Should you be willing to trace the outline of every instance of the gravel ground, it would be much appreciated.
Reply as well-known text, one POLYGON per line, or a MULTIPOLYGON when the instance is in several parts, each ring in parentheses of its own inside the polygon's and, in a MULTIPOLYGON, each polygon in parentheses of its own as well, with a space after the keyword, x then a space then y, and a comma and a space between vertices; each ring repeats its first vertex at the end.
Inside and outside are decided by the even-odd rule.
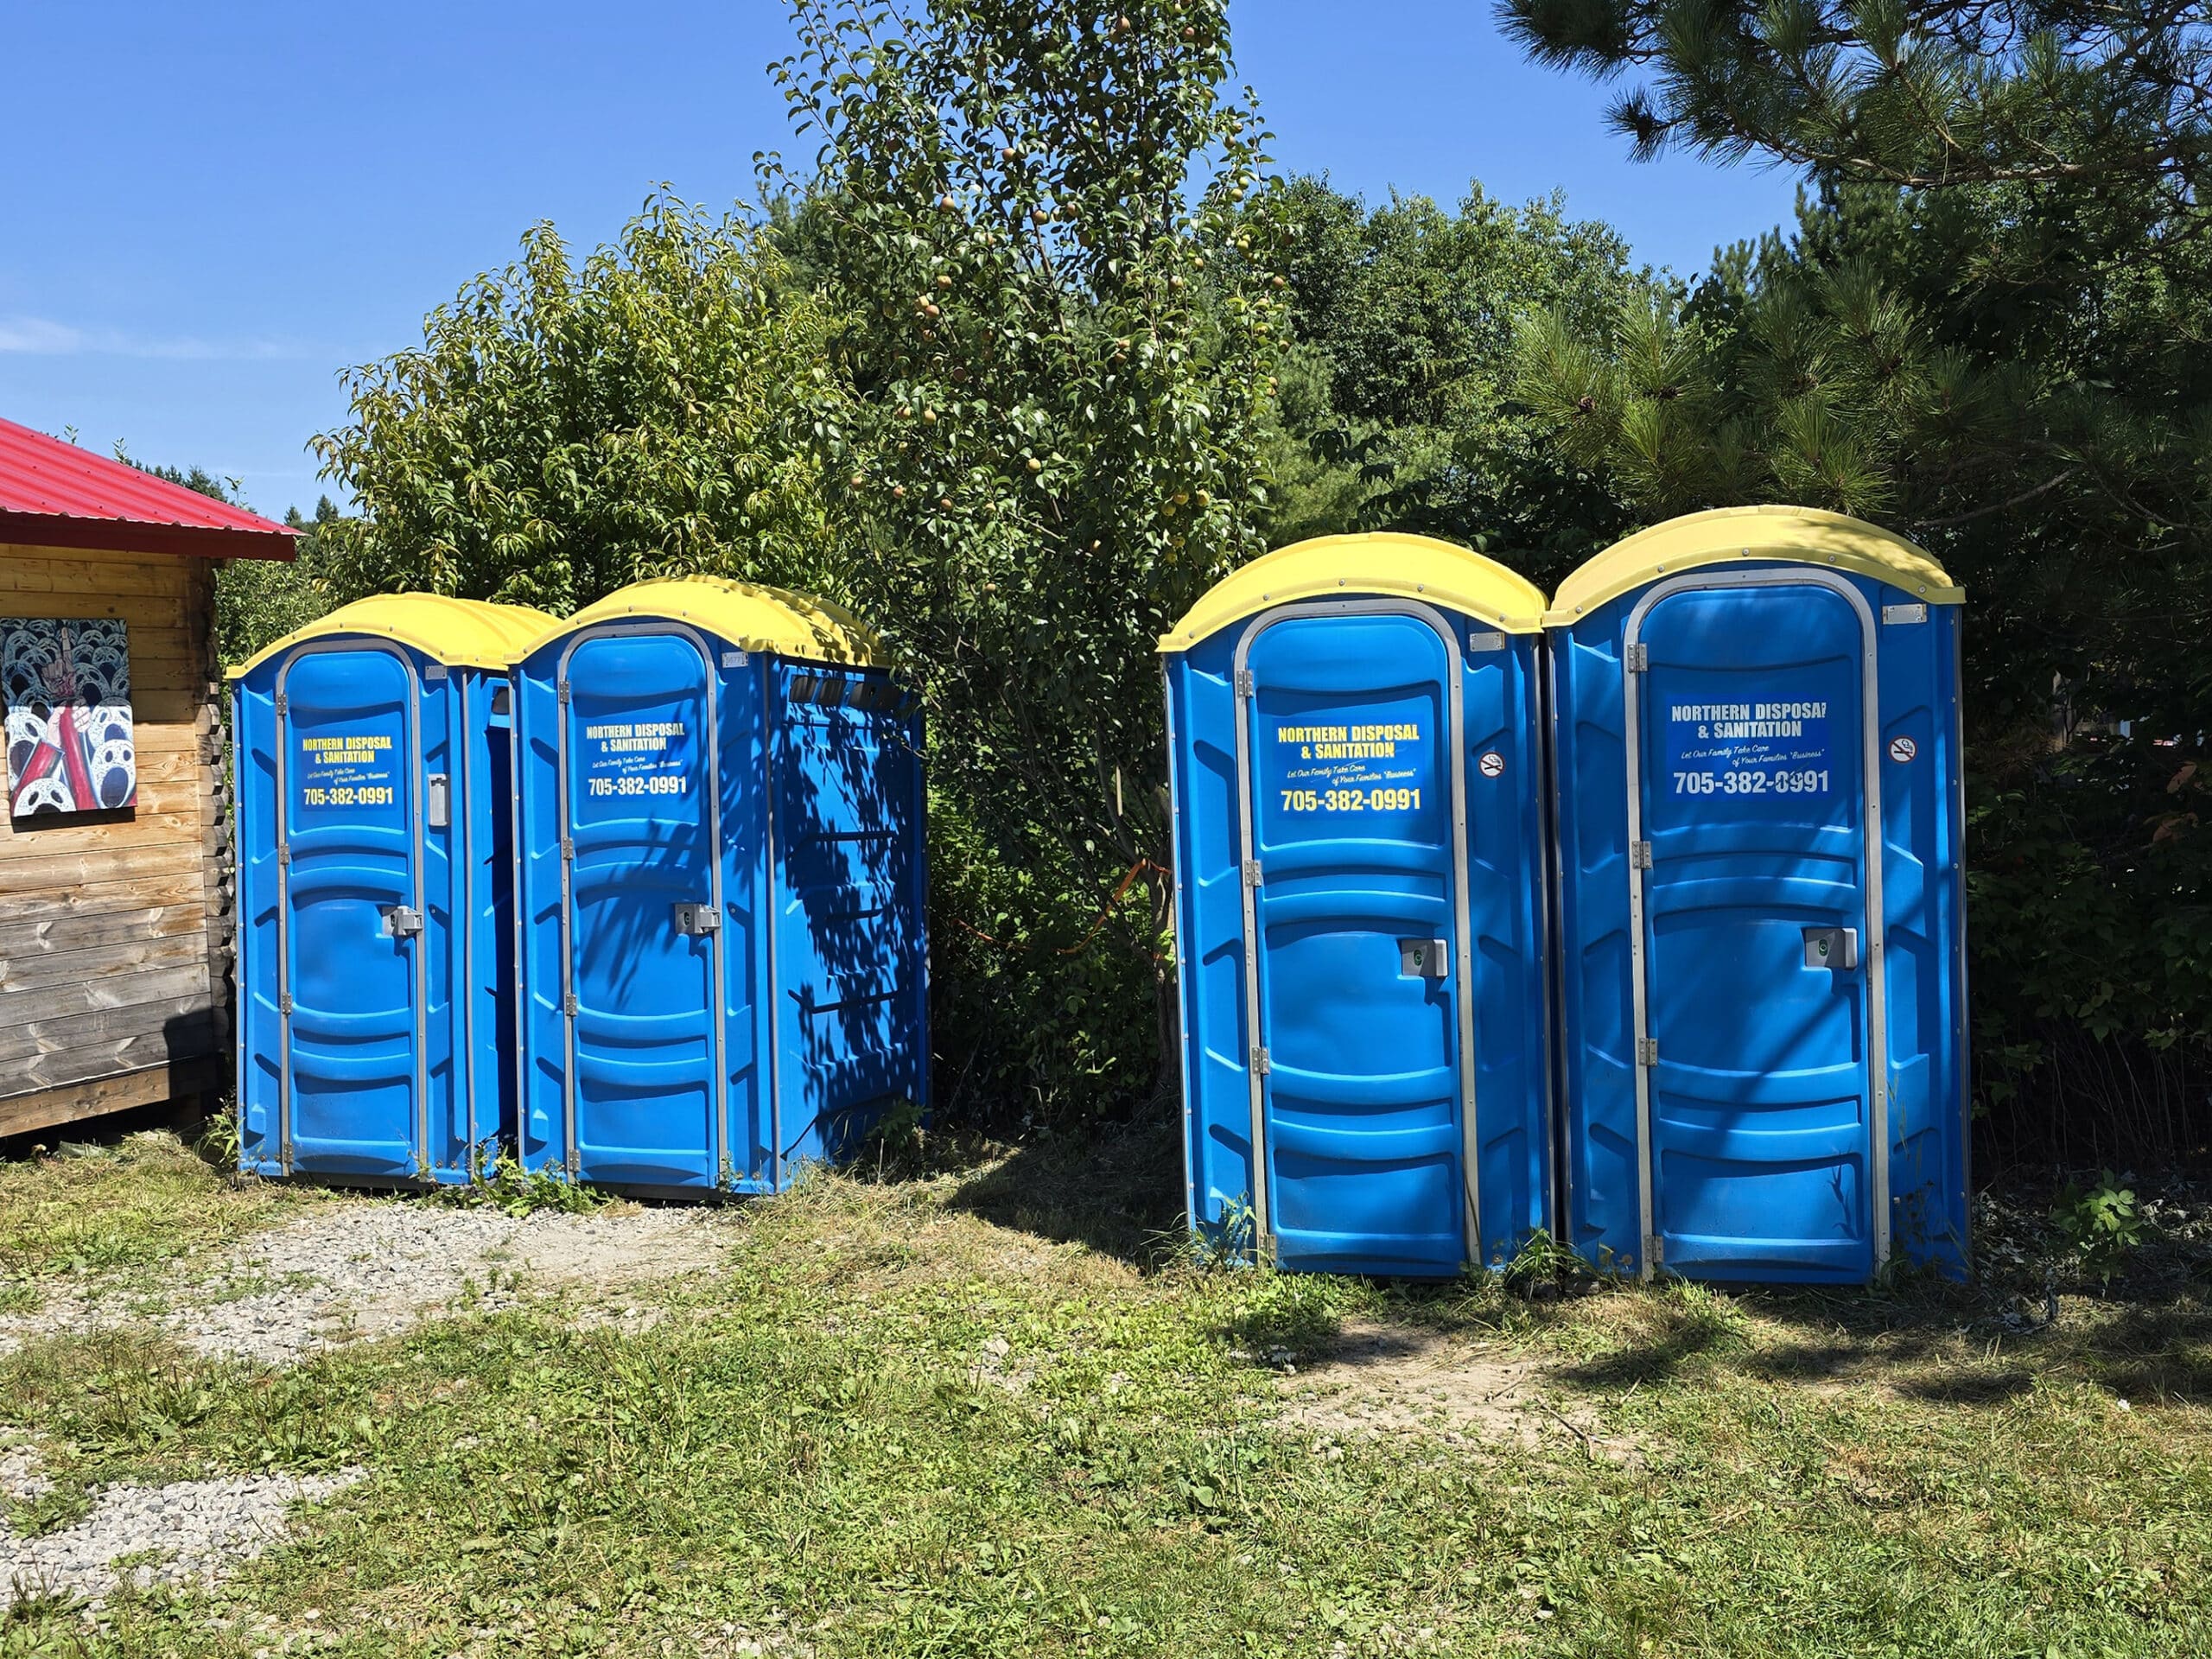
MULTIPOLYGON (((42 1461, 35 1446, 27 1444, 10 1444, 0 1452, 0 1502, 32 1503, 52 1490, 53 1483, 42 1473, 42 1461)), ((14 1432, 0 1428, 0 1436, 12 1441, 18 1438, 14 1432)), ((0 1515, 0 1533, 4 1533, 5 1517, 0 1515)))
POLYGON ((387 1200, 336 1205, 241 1242, 212 1277, 176 1274, 155 1294, 95 1287, 50 1296, 35 1313, 0 1317, 0 1353, 29 1336, 96 1330, 131 1321, 133 1301, 166 1303, 168 1308, 144 1319, 201 1352, 287 1366, 333 1343, 388 1335, 471 1301, 475 1307, 508 1307, 550 1288, 587 1287, 589 1294, 575 1314, 578 1321, 649 1322, 652 1312, 623 1306, 621 1291, 646 1281, 715 1270, 725 1251, 715 1215, 709 1211, 622 1207, 587 1216, 539 1212, 524 1217, 417 1202, 387 1200))
MULTIPOLYGON (((157 1286, 90 1283, 51 1294, 35 1312, 0 1317, 0 1353, 32 1336, 145 1324, 168 1332, 198 1351, 283 1368, 335 1343, 385 1336, 463 1308, 499 1308, 556 1292, 571 1322, 644 1325, 658 1314, 631 1294, 646 1282, 717 1271, 727 1249, 713 1211, 620 1205, 584 1217, 543 1211, 519 1218, 498 1211, 384 1198, 332 1205, 242 1241, 213 1268, 178 1266, 157 1286)), ((24 1595, 77 1597, 96 1610, 117 1586, 211 1582, 226 1564, 257 1555, 283 1537, 291 1506, 327 1497, 363 1478, 359 1469, 331 1476, 246 1476, 181 1482, 158 1487, 115 1486, 96 1492, 92 1510, 72 1526, 21 1538, 5 1522, 5 1503, 35 1502, 50 1490, 35 1441, 0 1427, 0 1613, 24 1595)))
MULTIPOLYGON (((125 1581, 143 1589, 158 1584, 213 1583, 227 1564, 257 1556, 283 1536, 291 1506, 327 1497, 361 1479, 365 1471, 352 1469, 325 1476, 250 1476, 175 1483, 160 1487, 115 1486, 98 1491, 92 1511, 70 1527, 31 1538, 20 1538, 0 1518, 0 1614, 20 1598, 42 1596, 82 1599, 92 1611, 125 1581)), ((8 1470, 3 1478, 19 1497, 35 1497, 43 1483, 35 1474, 35 1452, 19 1448, 0 1457, 8 1470)))

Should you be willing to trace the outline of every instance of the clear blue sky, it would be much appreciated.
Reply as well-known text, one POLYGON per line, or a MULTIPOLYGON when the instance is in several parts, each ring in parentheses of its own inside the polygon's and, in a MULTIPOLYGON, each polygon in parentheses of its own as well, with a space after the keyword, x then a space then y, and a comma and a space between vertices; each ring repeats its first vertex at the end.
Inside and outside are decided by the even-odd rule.
MULTIPOLYGON (((260 511, 310 506, 321 489, 305 440, 344 417, 338 369, 418 341, 421 317, 475 271, 506 262, 525 226, 550 217, 575 244, 604 240, 664 179, 687 198, 721 205, 752 194, 754 150, 791 147, 782 105, 761 71, 789 42, 779 0, 380 0, 363 5, 0 0, 12 157, 0 168, 0 414, 51 432, 73 425, 86 446, 238 477, 260 511)), ((1604 90, 1529 66, 1497 33, 1484 0, 1231 0, 1240 69, 1259 92, 1287 170, 1326 170, 1338 185, 1378 199, 1394 188, 1456 201, 1471 178, 1509 200, 1566 188, 1572 211, 1617 224, 1644 260, 1692 272, 1713 248, 1787 219, 1795 184, 1783 174, 1681 160, 1641 166, 1601 126, 1604 90)))

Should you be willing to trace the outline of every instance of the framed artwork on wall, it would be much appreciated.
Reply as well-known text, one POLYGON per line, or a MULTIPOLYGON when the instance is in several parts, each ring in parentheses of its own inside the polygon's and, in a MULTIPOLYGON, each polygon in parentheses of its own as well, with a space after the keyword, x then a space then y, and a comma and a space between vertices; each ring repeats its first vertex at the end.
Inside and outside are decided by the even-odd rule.
POLYGON ((4 696, 10 817, 17 820, 47 815, 109 810, 135 804, 137 779, 130 696, 127 624, 118 619, 32 619, 0 617, 0 696, 4 696))

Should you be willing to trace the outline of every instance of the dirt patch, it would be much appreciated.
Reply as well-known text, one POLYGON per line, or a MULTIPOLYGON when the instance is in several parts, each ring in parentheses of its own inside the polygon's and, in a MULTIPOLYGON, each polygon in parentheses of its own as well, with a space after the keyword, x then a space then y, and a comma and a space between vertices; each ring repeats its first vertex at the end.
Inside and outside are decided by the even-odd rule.
POLYGON ((1601 1422, 1587 1402, 1560 1390, 1541 1363, 1420 1327, 1347 1320, 1332 1348, 1301 1363, 1288 1361, 1278 1383, 1284 1421, 1344 1440, 1423 1435, 1448 1444, 1560 1447, 1618 1463, 1633 1460, 1638 1451, 1633 1438, 1601 1422))

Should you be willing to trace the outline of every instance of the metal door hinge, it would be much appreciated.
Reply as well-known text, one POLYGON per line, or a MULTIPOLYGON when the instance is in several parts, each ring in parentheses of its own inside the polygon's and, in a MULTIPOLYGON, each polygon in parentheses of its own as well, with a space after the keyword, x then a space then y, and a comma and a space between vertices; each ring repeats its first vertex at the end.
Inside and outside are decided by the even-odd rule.
POLYGON ((288 698, 284 692, 279 691, 274 695, 274 712, 277 717, 282 718, 285 716, 288 711, 288 698))
POLYGON ((396 939, 418 935, 423 931, 423 921, 419 911, 410 906, 394 906, 383 908, 381 914, 384 934, 396 939))
POLYGON ((1260 861, 1248 858, 1242 862, 1242 878, 1244 885, 1255 887, 1264 884, 1264 873, 1260 861))
POLYGON ((1637 1047, 1637 1063, 1645 1067, 1656 1066, 1659 1062, 1659 1040, 1653 1037, 1638 1038, 1637 1047))
POLYGON ((580 1174, 580 1154, 572 1149, 567 1155, 565 1160, 566 1172, 572 1179, 580 1174))
POLYGON ((1256 1075, 1266 1076, 1271 1072, 1271 1058, 1266 1047, 1255 1047, 1252 1052, 1252 1065, 1256 1075))
POLYGON ((289 867, 291 861, 290 850, 288 844, 280 843, 276 849, 276 861, 280 866, 289 867))
POLYGON ((1653 868, 1652 845, 1649 841, 1639 840, 1633 842, 1631 848, 1631 867, 1637 869, 1649 869, 1653 868))
POLYGON ((558 683, 557 691, 557 700, 559 704, 564 707, 569 705, 571 699, 571 690, 570 683, 564 679, 558 683))
POLYGON ((1252 671, 1247 668, 1236 671, 1235 678, 1235 691, 1241 696, 1249 696, 1253 694, 1255 688, 1255 677, 1252 671))
POLYGON ((1663 1238, 1657 1235, 1646 1235, 1643 1243, 1646 1260, 1649 1266, 1656 1267, 1663 1264, 1664 1256, 1663 1238))
POLYGON ((560 856, 564 863, 573 861, 575 855, 575 844, 572 838, 563 836, 560 843, 560 856))
POLYGON ((574 1018, 578 1012, 578 999, 574 992, 564 993, 563 1002, 564 1015, 574 1018))
POLYGON ((288 991, 281 993, 278 997, 278 1009, 281 1014, 288 1016, 293 1012, 293 999, 291 994, 288 991))
POLYGON ((1649 645, 1638 642, 1628 645, 1626 649, 1626 668, 1632 672, 1643 672, 1649 670, 1649 645))

